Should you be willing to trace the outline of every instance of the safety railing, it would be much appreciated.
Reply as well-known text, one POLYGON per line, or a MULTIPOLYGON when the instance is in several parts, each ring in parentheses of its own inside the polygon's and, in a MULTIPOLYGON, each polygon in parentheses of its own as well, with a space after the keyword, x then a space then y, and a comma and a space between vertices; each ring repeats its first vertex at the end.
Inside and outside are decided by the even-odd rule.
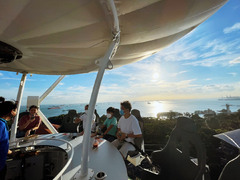
MULTIPOLYGON (((67 144, 67 150, 70 150, 71 152, 71 154, 70 154, 67 162, 60 172, 57 174, 53 180, 57 180, 62 179, 62 176, 63 174, 70 164, 73 158, 74 153, 74 149, 71 143, 65 140, 61 139, 45 138, 41 138, 37 139, 30 139, 25 142, 30 143, 32 142, 32 146, 35 146, 36 145, 36 141, 43 141, 41 140, 50 141, 59 141, 63 142, 67 144)), ((20 147, 19 144, 20 143, 25 141, 23 140, 18 140, 10 143, 12 144, 16 143, 16 147, 20 147)))

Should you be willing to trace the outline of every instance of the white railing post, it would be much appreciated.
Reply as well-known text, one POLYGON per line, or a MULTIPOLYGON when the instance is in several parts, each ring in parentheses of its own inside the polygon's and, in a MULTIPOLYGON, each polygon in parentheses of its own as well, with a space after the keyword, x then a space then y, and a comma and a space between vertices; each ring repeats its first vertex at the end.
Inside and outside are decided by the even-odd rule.
POLYGON ((16 141, 17 126, 18 124, 19 115, 21 104, 23 91, 25 86, 25 84, 27 73, 23 73, 22 76, 20 83, 18 92, 17 97, 17 110, 18 108, 17 114, 14 119, 14 121, 11 127, 11 133, 10 142, 12 142, 16 141))
POLYGON ((112 14, 114 18, 114 28, 115 32, 113 32, 114 35, 113 40, 108 49, 108 50, 104 56, 104 57, 99 60, 96 64, 100 63, 99 64, 99 69, 95 82, 92 92, 89 105, 88 112, 87 121, 86 126, 84 131, 82 156, 81 168, 80 177, 84 177, 88 175, 88 153, 90 146, 91 126, 92 119, 95 108, 96 103, 98 94, 99 92, 100 86, 105 70, 108 66, 108 64, 111 59, 114 55, 118 47, 120 39, 120 34, 118 18, 116 8, 114 3, 113 0, 109 0, 107 1, 111 8, 112 14))

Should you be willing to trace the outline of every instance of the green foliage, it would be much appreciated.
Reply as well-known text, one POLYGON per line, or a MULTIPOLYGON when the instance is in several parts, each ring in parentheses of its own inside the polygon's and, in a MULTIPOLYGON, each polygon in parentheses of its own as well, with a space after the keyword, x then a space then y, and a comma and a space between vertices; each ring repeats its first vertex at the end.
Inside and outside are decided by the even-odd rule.
POLYGON ((144 140, 146 144, 160 144, 161 147, 164 147, 167 142, 172 130, 176 124, 176 120, 159 120, 156 118, 143 118, 144 124, 144 140))
MULTIPOLYGON (((196 124, 197 130, 206 149, 207 161, 208 166, 209 164, 211 175, 211 179, 217 179, 224 165, 221 160, 223 155, 219 151, 220 144, 220 140, 212 136, 213 135, 233 130, 240 128, 240 109, 238 112, 228 115, 223 113, 208 117, 202 118, 196 114, 184 113, 184 115, 189 117, 194 120, 195 124, 196 124)), ((159 144, 159 146, 163 148, 166 144, 172 131, 176 124, 176 116, 171 116, 169 115, 167 119, 163 120, 160 119, 160 115, 158 118, 143 118, 144 122, 144 138, 145 144, 159 144)))

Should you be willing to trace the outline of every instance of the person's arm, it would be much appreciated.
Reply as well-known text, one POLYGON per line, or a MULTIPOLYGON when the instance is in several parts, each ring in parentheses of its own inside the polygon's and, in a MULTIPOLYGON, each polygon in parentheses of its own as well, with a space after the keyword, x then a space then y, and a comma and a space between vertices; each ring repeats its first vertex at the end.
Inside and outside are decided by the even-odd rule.
POLYGON ((38 118, 35 120, 38 120, 38 124, 37 122, 36 125, 30 130, 34 131, 38 129, 42 121, 41 120, 40 116, 35 117, 38 118))
POLYGON ((84 130, 78 134, 80 135, 81 137, 84 133, 84 130))
POLYGON ((119 129, 118 127, 116 135, 119 140, 120 140, 122 135, 120 127, 119 129))
POLYGON ((110 125, 104 133, 105 136, 110 130, 111 130, 114 125, 110 125))
POLYGON ((18 126, 19 130, 23 131, 29 124, 35 120, 35 118, 32 120, 28 119, 29 116, 27 115, 28 116, 23 116, 19 121, 19 128, 18 126), (27 120, 26 121, 26 122, 23 121, 27 120))
POLYGON ((127 134, 126 133, 125 138, 129 138, 127 137, 132 138, 137 138, 142 137, 141 127, 140 129, 140 127, 137 119, 134 119, 132 122, 132 132, 134 133, 127 134))
MULTIPOLYGON (((25 136, 25 137, 29 135, 31 131, 37 130, 39 127, 41 123, 41 120, 39 116, 38 115, 39 121, 38 119, 38 123, 36 123, 36 125, 32 128, 26 131, 25 136)), ((35 121, 36 116, 34 119, 35 121)), ((32 120, 32 122, 33 122, 33 121, 32 120)))
POLYGON ((140 134, 134 135, 133 133, 131 134, 126 134, 126 137, 125 138, 131 137, 129 138, 135 138, 142 137, 142 134, 140 134))

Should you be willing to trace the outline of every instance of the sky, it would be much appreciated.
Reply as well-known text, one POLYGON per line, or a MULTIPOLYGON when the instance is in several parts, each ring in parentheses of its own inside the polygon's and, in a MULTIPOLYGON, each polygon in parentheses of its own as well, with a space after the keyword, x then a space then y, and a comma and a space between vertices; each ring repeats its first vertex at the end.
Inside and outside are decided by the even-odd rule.
MULTIPOLYGON (((141 61, 111 70, 106 71, 102 81, 97 102, 120 102, 124 100, 137 101, 165 100, 186 99, 195 99, 218 98, 225 96, 240 96, 240 0, 231 0, 207 20, 181 39, 156 54, 141 61)), ((92 90, 97 73, 93 73, 76 75, 67 75, 41 104, 64 104, 87 103, 89 102, 92 90)), ((34 74, 32 76, 28 75, 23 95, 22 105, 26 105, 27 96, 41 96, 55 81, 59 76, 38 75, 34 74)), ((16 99, 18 89, 21 77, 21 74, 17 75, 12 72, 0 71, 0 95, 8 99, 16 99)))

